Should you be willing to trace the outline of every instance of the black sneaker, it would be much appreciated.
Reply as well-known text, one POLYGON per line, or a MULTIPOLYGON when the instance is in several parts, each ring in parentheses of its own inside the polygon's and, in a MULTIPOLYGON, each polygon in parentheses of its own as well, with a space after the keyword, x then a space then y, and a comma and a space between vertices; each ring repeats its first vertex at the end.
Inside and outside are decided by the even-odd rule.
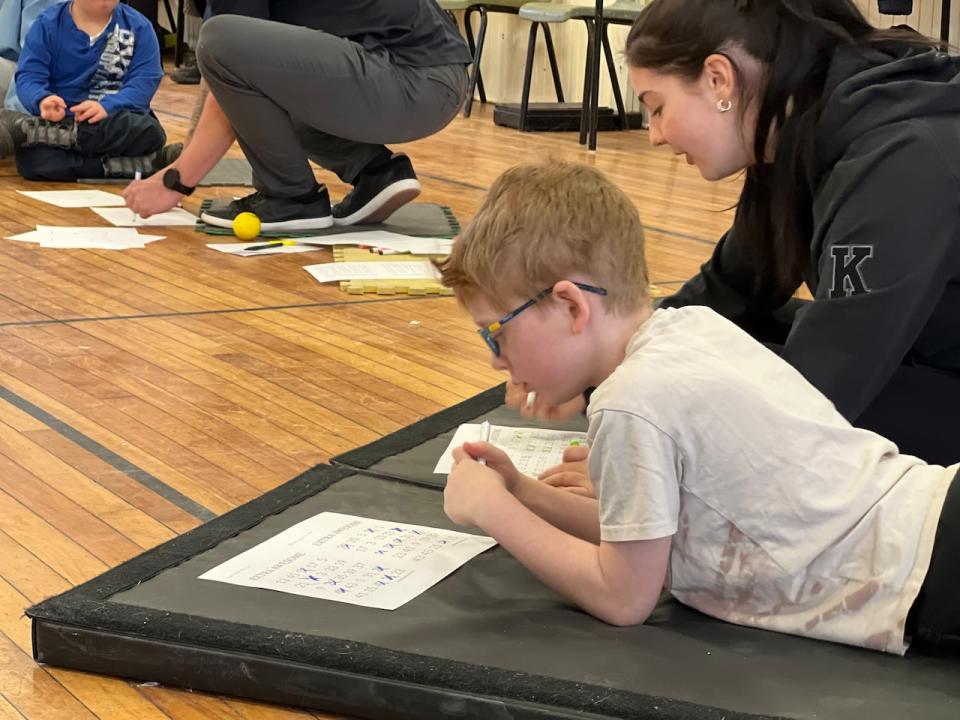
POLYGON ((395 154, 387 163, 373 171, 364 173, 359 176, 352 191, 333 207, 333 216, 335 225, 351 225, 365 223, 379 223, 384 221, 398 209, 418 196, 421 191, 421 185, 416 176, 411 162, 405 154, 395 154))
POLYGON ((329 197, 326 187, 320 186, 312 192, 302 196, 290 198, 268 196, 257 192, 218 206, 214 205, 201 215, 201 220, 210 225, 232 229, 234 217, 243 212, 252 212, 259 218, 262 231, 307 231, 328 228, 333 225, 329 197))

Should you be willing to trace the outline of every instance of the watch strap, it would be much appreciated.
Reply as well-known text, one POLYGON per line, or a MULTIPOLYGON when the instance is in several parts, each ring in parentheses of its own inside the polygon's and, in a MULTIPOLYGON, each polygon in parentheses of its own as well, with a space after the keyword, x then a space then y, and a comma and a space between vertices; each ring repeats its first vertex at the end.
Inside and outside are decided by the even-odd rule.
POLYGON ((163 181, 164 186, 170 189, 185 195, 190 195, 195 191, 196 187, 186 186, 180 180, 180 176, 179 171, 175 168, 170 168, 164 172, 163 181))

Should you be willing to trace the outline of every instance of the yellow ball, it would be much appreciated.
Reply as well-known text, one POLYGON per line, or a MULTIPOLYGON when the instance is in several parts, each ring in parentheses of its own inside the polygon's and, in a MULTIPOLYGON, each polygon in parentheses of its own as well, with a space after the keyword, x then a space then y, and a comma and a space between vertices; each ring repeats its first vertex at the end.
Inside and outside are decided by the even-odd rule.
POLYGON ((260 219, 254 213, 248 212, 242 212, 236 216, 233 222, 233 233, 239 239, 244 241, 253 239, 259 236, 261 227, 260 219))

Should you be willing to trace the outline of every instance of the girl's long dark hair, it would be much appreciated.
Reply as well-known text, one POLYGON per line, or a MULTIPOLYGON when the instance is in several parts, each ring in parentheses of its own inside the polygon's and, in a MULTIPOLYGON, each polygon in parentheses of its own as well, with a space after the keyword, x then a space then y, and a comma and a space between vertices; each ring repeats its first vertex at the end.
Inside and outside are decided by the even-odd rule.
POLYGON ((691 82, 700 78, 707 56, 739 47, 764 64, 764 73, 758 87, 750 87, 732 58, 742 91, 737 107, 742 119, 748 105, 757 101, 756 133, 752 143, 756 162, 748 170, 737 209, 736 235, 756 260, 758 293, 791 293, 800 285, 810 264, 810 246, 812 231, 812 173, 815 167, 815 129, 827 97, 827 74, 835 50, 842 45, 883 49, 939 47, 939 43, 909 30, 879 30, 871 26, 851 0, 654 0, 632 26, 625 46, 629 65, 681 76, 691 82), (767 145, 772 130, 776 135, 776 152, 772 162, 767 162, 767 145))

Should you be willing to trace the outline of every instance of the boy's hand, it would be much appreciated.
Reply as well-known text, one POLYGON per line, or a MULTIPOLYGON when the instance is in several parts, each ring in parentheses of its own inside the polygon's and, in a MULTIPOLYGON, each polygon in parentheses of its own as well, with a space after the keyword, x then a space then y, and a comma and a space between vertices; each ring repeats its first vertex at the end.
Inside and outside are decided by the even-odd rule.
POLYGON ((77 121, 81 122, 85 121, 91 124, 95 124, 103 120, 109 115, 100 103, 94 100, 87 100, 69 108, 73 112, 77 121))
MULTIPOLYGON (((448 478, 444 492, 444 511, 451 520, 457 524, 483 527, 485 518, 490 510, 507 492, 504 477, 489 465, 485 467, 475 460, 461 447, 453 450, 454 466, 448 478)), ((483 443, 473 443, 470 445, 483 445, 483 443)))
POLYGON ((529 393, 528 388, 522 384, 508 382, 506 387, 505 404, 509 407, 518 408, 523 417, 534 417, 547 421, 561 421, 569 419, 584 411, 586 407, 585 402, 582 396, 578 396, 557 406, 549 405, 537 397, 531 406, 527 404, 529 393))
POLYGON ((64 118, 66 113, 66 105, 64 100, 60 97, 56 95, 49 95, 41 101, 39 105, 41 118, 51 122, 58 122, 64 118))
POLYGON ((496 471, 503 479, 504 485, 510 492, 514 492, 518 481, 522 477, 505 451, 488 442, 466 442, 461 447, 454 450, 454 460, 456 465, 459 450, 464 458, 471 458, 478 461, 483 458, 488 467, 496 471))
POLYGON ((589 477, 587 457, 590 449, 586 446, 572 446, 564 450, 562 463, 543 472, 538 479, 547 484, 585 497, 596 498, 595 490, 589 477))

